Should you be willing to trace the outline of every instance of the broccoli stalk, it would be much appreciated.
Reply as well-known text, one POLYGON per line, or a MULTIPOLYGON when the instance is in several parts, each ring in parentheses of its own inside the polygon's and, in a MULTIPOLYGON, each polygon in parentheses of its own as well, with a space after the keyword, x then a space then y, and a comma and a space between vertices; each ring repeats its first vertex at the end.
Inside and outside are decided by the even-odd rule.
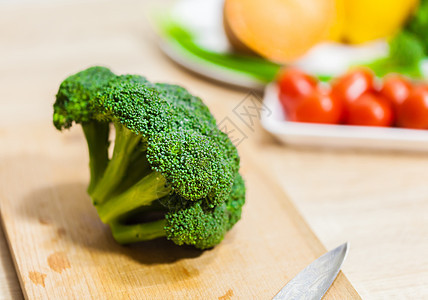
POLYGON ((239 173, 239 155, 228 137, 217 128, 216 121, 202 101, 181 87, 167 84, 154 84, 139 76, 133 75, 116 76, 106 68, 93 67, 71 76, 61 84, 54 107, 54 125, 60 130, 68 128, 74 123, 81 124, 88 144, 91 179, 88 190, 101 220, 110 226, 113 236, 119 243, 126 244, 165 236, 178 245, 187 244, 203 249, 212 247, 220 242, 226 233, 240 218, 242 207, 245 201, 245 185, 239 173), (110 127, 114 127, 115 134, 113 154, 108 156, 110 127))
POLYGON ((120 124, 115 124, 116 138, 112 157, 107 166, 102 177, 94 188, 92 193, 89 192, 93 199, 96 199, 95 203, 103 203, 110 194, 120 185, 130 163, 131 163, 132 155, 130 155, 140 143, 141 138, 120 124))
POLYGON ((109 223, 116 220, 130 212, 143 206, 150 206, 154 200, 158 200, 170 194, 171 192, 171 186, 167 185, 165 178, 160 173, 155 171, 144 177, 130 188, 124 192, 118 195, 112 197, 100 204, 96 205, 101 220, 105 223, 109 223))
MULTIPOLYGON (((235 204, 234 200, 228 201, 223 205, 210 208, 205 199, 190 204, 177 196, 171 196, 172 188, 161 173, 151 169, 146 158, 147 154, 140 145, 142 139, 119 124, 114 124, 116 135, 114 149, 112 157, 105 169, 104 175, 95 187, 94 192, 89 193, 94 200, 94 204, 102 221, 110 226, 114 238, 121 244, 126 244, 168 236, 180 245, 184 243, 197 244, 201 248, 209 247, 220 242, 228 228, 224 224, 228 223, 227 216, 231 214, 232 208, 227 206, 228 202, 235 204), (149 212, 156 212, 161 213, 161 219, 136 223, 132 222, 133 215, 141 216, 149 212), (206 228, 202 231, 209 233, 202 238, 197 239, 199 228, 206 228), (123 180, 128 181, 127 188, 123 188, 123 180), (124 173, 133 175, 129 177, 123 177, 124 173), (214 224, 211 220, 217 220, 214 224)), ((235 191, 243 186, 240 176, 237 183, 233 186, 231 195, 236 195, 235 191)), ((237 195, 239 201, 244 195, 237 195)), ((238 219, 228 224, 234 224, 238 219)))
POLYGON ((101 122, 87 122, 81 125, 87 142, 89 154, 90 182, 88 188, 88 193, 92 193, 95 187, 103 175, 106 168, 109 160, 108 156, 109 136, 109 124, 101 122))
POLYGON ((166 220, 164 219, 155 221, 130 225, 124 225, 118 222, 114 222, 110 223, 110 226, 113 236, 117 242, 123 244, 127 244, 144 241, 151 240, 156 238, 165 237, 166 235, 164 228, 166 224, 166 220))
POLYGON ((166 237, 179 245, 187 244, 196 246, 201 249, 209 248, 221 242, 227 231, 231 229, 241 217, 241 209, 245 201, 245 186, 241 176, 238 173, 233 185, 232 191, 229 197, 224 203, 213 208, 208 207, 204 199, 191 203, 182 199, 177 199, 177 196, 173 197, 165 197, 152 202, 150 206, 144 206, 124 214, 125 218, 113 219, 107 222, 110 226, 113 236, 118 243, 126 244, 144 241, 160 237, 166 237), (164 214, 163 218, 151 221, 139 222, 133 222, 133 216, 141 216, 148 212, 160 212, 164 214))

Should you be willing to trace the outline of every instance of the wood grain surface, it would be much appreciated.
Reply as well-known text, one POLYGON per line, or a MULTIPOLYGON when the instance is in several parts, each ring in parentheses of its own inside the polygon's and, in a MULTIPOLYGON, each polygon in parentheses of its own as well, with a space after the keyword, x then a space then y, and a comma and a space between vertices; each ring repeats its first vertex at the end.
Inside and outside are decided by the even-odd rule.
MULTIPOLYGON (((80 299, 231 299, 270 298, 289 280, 308 264, 326 251, 280 188, 263 175, 265 171, 256 162, 250 143, 240 148, 242 159, 242 173, 248 186, 247 201, 242 219, 219 246, 207 251, 198 251, 193 248, 175 246, 172 242, 162 239, 126 247, 118 245, 112 238, 108 228, 99 219, 86 193, 87 163, 84 138, 79 128, 62 134, 49 127, 42 126, 20 136, 33 142, 27 153, 19 153, 3 158, 0 163, 0 169, 7 171, 0 174, 1 206, 1 215, 23 290, 27 298, 80 299), (25 182, 25 186, 18 182, 17 177, 25 182), (30 137, 37 132, 37 139, 30 137)), ((342 273, 329 291, 325 299, 359 299, 357 294, 342 273)))
MULTIPOLYGON (((162 64, 170 64, 165 58, 159 59, 160 63, 154 63, 151 57, 160 57, 152 39, 137 29, 142 27, 137 13, 133 12, 134 19, 125 13, 141 9, 138 2, 130 1, 125 6, 107 2, 60 6, 44 4, 40 7, 26 6, 17 11, 37 19, 36 23, 16 23, 16 31, 35 31, 24 39, 18 39, 23 48, 14 53, 1 65, 10 73, 7 77, 12 85, 6 90, 17 92, 17 97, 4 97, 3 108, 8 109, 2 122, 2 148, 0 164, 0 200, 2 221, 24 295, 30 299, 71 299, 82 298, 105 299, 227 299, 270 298, 291 278, 309 263, 323 253, 325 249, 303 220, 280 188, 263 176, 250 141, 239 149, 244 153, 242 171, 248 184, 248 200, 242 221, 228 234, 224 242, 212 250, 202 252, 191 248, 177 246, 163 239, 128 247, 119 246, 112 238, 108 228, 101 223, 85 191, 88 178, 85 142, 79 127, 63 134, 53 130, 51 123, 51 105, 59 82, 69 73, 88 64, 102 64, 112 66, 113 70, 144 73, 152 79, 171 81, 172 65, 162 70, 162 64), (33 74, 25 74, 16 70, 14 63, 32 64, 33 74), (31 47, 38 59, 25 56, 25 46, 31 47), (72 63, 67 57, 73 57, 74 51, 81 51, 89 57, 83 60, 81 52, 72 63), (32 45, 40 39, 52 39, 38 49, 32 45), (149 68, 143 66, 135 67, 137 61, 149 63, 149 68), (67 39, 60 42, 64 30, 68 31, 67 39), (96 12, 96 18, 89 12, 96 12)), ((341 273, 327 294, 326 299, 360 298, 341 273)), ((214 111, 221 118, 228 113, 228 92, 211 86, 214 111)))
POLYGON ((14 299, 18 300, 23 298, 22 295, 15 269, 13 265, 13 260, 7 245, 5 237, 1 225, 0 227, 0 299, 14 299))
POLYGON ((274 148, 264 149, 271 154, 265 156, 266 164, 272 166, 273 174, 299 209, 320 239, 330 248, 337 244, 340 240, 346 239, 351 243, 350 254, 343 269, 360 294, 363 299, 428 299, 428 182, 428 156, 424 154, 400 153, 311 150, 312 149, 289 149, 285 152, 274 148))
MULTIPOLYGON (((44 234, 23 236, 10 229, 8 234, 25 243, 31 243, 32 255, 40 261, 23 263, 25 282, 35 290, 44 290, 53 283, 58 283, 57 294, 68 289, 60 279, 87 262, 93 267, 97 259, 83 254, 85 246, 107 260, 106 251, 91 245, 101 240, 106 246, 111 242, 108 231, 98 222, 91 207, 69 232, 62 225, 69 222, 64 206, 74 211, 87 205, 84 190, 87 178, 85 156, 82 152, 82 137, 77 130, 61 136, 51 128, 51 108, 58 85, 69 74, 94 64, 109 66, 117 73, 137 73, 146 75, 150 80, 179 83, 204 99, 219 121, 229 117, 245 131, 248 138, 238 147, 248 149, 248 156, 262 166, 258 175, 263 182, 279 182, 325 246, 330 249, 347 240, 351 242, 351 249, 343 269, 363 299, 426 299, 428 295, 428 221, 426 217, 428 205, 428 155, 302 149, 279 146, 264 132, 250 130, 236 119, 233 110, 244 99, 248 91, 236 90, 214 84, 179 68, 158 51, 155 38, 145 17, 154 1, 127 0, 123 1, 92 0, 84 1, 40 1, 0 1, 0 173, 2 178, 0 196, 26 222, 15 230, 40 230, 44 234), (14 191, 27 200, 33 195, 36 201, 53 201, 53 208, 62 214, 50 216, 42 207, 12 204, 17 201, 4 191, 14 191), (77 225, 88 223, 103 231, 95 242, 90 231, 85 231, 77 225), (69 161, 58 157, 58 150, 66 144, 69 161), (58 201, 72 198, 81 202, 67 201, 63 204, 58 201), (12 167, 13 172, 6 171, 5 166, 12 167), (25 193, 31 185, 34 191, 25 193), (47 218, 39 220, 37 213, 47 218), (74 243, 77 239, 86 243, 74 243)), ((0 299, 18 299, 22 296, 5 241, 0 239, 0 299)), ((219 252, 227 253, 234 249, 234 241, 254 217, 254 210, 230 234, 219 252)), ((153 267, 128 254, 136 250, 112 251, 112 257, 125 263, 129 269, 138 261, 148 268, 153 267)), ((174 263, 185 267, 190 266, 197 260, 209 260, 215 252, 188 258, 181 252, 174 263)), ((224 299, 238 298, 234 288, 216 289, 215 296, 224 299)), ((266 284, 268 288, 275 289, 290 275, 286 270, 280 278, 266 284)), ((138 279, 134 270, 125 275, 119 270, 115 277, 128 276, 127 284, 135 284, 138 279)), ((275 188, 278 197, 285 200, 275 204, 283 211, 288 204, 294 209, 282 192, 275 188)), ((306 260, 324 250, 316 241, 306 245, 313 248, 306 260)), ((87 273, 82 273, 71 281, 78 286, 87 273)), ((171 263, 161 261, 162 271, 171 270, 171 263)), ((261 269, 256 269, 263 284, 267 281, 261 269)), ((82 290, 89 290, 92 284, 89 279, 82 290)), ((267 247, 271 247, 272 237, 267 236, 267 247)), ((194 269, 188 268, 189 275, 194 276, 194 269)), ((106 285, 115 283, 107 277, 106 285)), ((105 274, 98 273, 98 279, 105 274)), ((183 281, 176 284, 182 287, 183 281)))

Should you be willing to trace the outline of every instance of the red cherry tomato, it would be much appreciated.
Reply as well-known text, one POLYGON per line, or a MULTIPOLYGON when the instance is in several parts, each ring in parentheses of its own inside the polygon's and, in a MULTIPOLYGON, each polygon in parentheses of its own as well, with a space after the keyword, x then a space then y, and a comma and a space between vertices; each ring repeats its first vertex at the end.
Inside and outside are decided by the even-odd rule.
POLYGON ((393 123, 393 112, 392 105, 384 98, 380 95, 373 93, 365 93, 353 101, 347 104, 347 118, 346 123, 350 125, 371 126, 391 126, 393 123))
POLYGON ((294 111, 290 115, 291 120, 299 122, 319 123, 330 124, 337 124, 341 121, 343 109, 342 108, 342 103, 339 99, 332 97, 332 95, 315 90, 309 95, 303 96, 299 102, 296 106, 294 111))
POLYGON ((288 68, 280 74, 278 79, 279 89, 279 99, 285 110, 288 113, 292 111, 301 97, 311 94, 315 90, 317 86, 317 80, 313 77, 297 69, 293 68, 288 68))
POLYGON ((428 129, 428 86, 416 86, 411 90, 409 95, 399 106, 397 110, 397 122, 398 126, 407 128, 420 129, 428 129))
POLYGON ((339 97, 342 101, 347 102, 351 102, 357 99, 364 93, 374 90, 374 75, 369 69, 360 68, 352 71, 339 78, 333 83, 331 88, 331 92, 335 97, 339 97))
POLYGON ((389 76, 384 79, 383 85, 379 93, 387 99, 390 100, 396 110, 400 104, 407 98, 412 88, 412 84, 406 79, 401 76, 393 75, 394 76, 389 76))

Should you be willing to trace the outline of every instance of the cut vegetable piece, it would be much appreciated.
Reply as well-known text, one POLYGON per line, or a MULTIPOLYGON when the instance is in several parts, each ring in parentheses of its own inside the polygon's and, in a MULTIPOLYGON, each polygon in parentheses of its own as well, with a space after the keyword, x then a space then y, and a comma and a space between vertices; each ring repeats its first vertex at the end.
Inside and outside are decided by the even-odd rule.
POLYGON ((224 7, 224 26, 229 39, 232 45, 241 51, 252 51, 271 60, 282 63, 287 63, 301 56, 317 43, 328 37, 335 18, 336 10, 335 0, 226 0, 224 7))
POLYGON ((336 11, 334 20, 329 30, 328 39, 334 41, 338 42, 342 42, 342 34, 345 22, 345 1, 347 0, 336 0, 335 3, 335 7, 336 11))
POLYGON ((345 1, 345 19, 342 32, 342 40, 354 44, 362 43, 376 39, 390 36, 400 29, 400 28, 409 16, 415 9, 419 1, 417 0, 359 0, 357 1, 345 1))
POLYGON ((346 118, 346 123, 350 125, 365 126, 375 126, 384 127, 393 126, 394 118, 392 106, 390 102, 380 95, 376 93, 371 92, 365 93, 352 102, 348 103, 348 106, 346 118))
POLYGON ((289 114, 294 111, 299 101, 303 96, 307 96, 314 92, 317 87, 318 83, 316 79, 300 70, 293 68, 287 68, 281 72, 278 78, 279 90, 279 99, 285 110, 289 114))
POLYGON ((397 113, 397 120, 398 126, 406 128, 419 129, 428 129, 428 87, 423 85, 419 86, 416 86, 411 90, 409 95, 399 106, 397 113))

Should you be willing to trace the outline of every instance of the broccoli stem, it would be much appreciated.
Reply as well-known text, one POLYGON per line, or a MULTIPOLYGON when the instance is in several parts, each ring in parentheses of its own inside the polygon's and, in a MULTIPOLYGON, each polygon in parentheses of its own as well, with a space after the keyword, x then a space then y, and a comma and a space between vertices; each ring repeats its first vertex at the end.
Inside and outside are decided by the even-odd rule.
POLYGON ((160 220, 139 224, 125 225, 115 221, 109 224, 113 235, 114 239, 121 244, 126 244, 149 240, 165 236, 166 234, 164 228, 166 224, 165 219, 160 220))
POLYGON ((90 195, 91 195, 95 204, 103 203, 115 190, 120 184, 125 174, 132 157, 132 154, 138 144, 141 140, 141 137, 135 134, 131 131, 120 124, 115 123, 116 137, 112 158, 108 164, 103 176, 98 182, 93 191, 90 195))
POLYGON ((170 194, 171 190, 171 186, 167 184, 165 177, 160 172, 151 172, 150 174, 144 177, 126 191, 118 195, 110 197, 107 201, 96 205, 99 216, 104 223, 109 223, 134 210, 142 206, 148 206, 152 204, 152 202, 170 194))
POLYGON ((87 142, 89 154, 90 182, 87 190, 90 195, 96 186, 103 175, 109 161, 108 155, 109 137, 109 123, 92 121, 87 123, 82 124, 83 131, 85 135, 87 142))
POLYGON ((129 164, 128 168, 125 174, 126 174, 119 185, 111 196, 122 193, 128 189, 136 183, 142 178, 152 172, 151 167, 146 157, 146 151, 142 151, 140 152, 136 152, 134 156, 131 160, 129 164))

